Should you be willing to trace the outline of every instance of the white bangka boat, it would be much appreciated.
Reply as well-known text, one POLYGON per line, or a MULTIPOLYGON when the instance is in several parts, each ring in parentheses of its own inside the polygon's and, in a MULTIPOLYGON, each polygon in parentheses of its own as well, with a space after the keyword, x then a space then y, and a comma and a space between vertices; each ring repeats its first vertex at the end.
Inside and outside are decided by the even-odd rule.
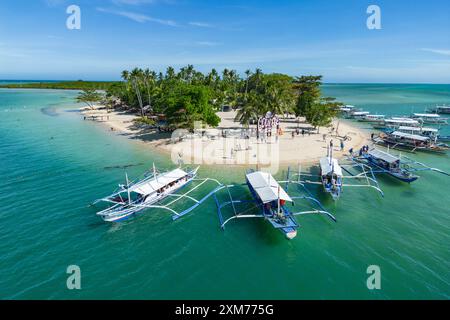
MULTIPOLYGON (((280 231, 288 239, 294 239, 297 235, 297 230, 300 226, 294 216, 313 214, 321 214, 336 222, 335 218, 332 214, 325 210, 320 201, 313 197, 300 180, 291 180, 290 170, 289 168, 286 181, 277 181, 270 173, 250 170, 246 175, 246 183, 251 194, 252 200, 244 199, 238 200, 232 197, 231 189, 239 186, 230 185, 220 189, 227 189, 227 193, 229 201, 222 202, 214 195, 216 201, 218 214, 221 228, 225 230, 225 225, 229 222, 237 219, 254 218, 262 218, 270 223, 272 227, 280 231), (304 192, 302 195, 294 196, 288 194, 288 189, 290 184, 297 185, 300 192, 304 192), (224 215, 224 207, 232 206, 233 214, 227 218, 224 215), (294 208, 296 203, 300 203, 300 205, 303 210, 299 212, 293 212, 288 203, 294 208), (238 206, 251 204, 253 206, 242 211, 238 211, 238 206), (281 187, 281 183, 285 184, 285 188, 281 187)), ((243 192, 240 192, 241 197, 243 192)))
POLYGON ((436 152, 441 153, 445 152, 450 149, 449 146, 443 143, 439 143, 429 137, 427 137, 422 135, 412 134, 398 131, 394 131, 390 133, 383 133, 378 136, 373 138, 374 143, 377 144, 387 146, 394 149, 400 149, 407 150, 411 152, 419 151, 430 152, 436 152))
POLYGON ((385 115, 373 115, 369 114, 365 116, 358 119, 358 121, 362 122, 377 123, 382 123, 385 119, 385 115))
POLYGON ((302 172, 298 174, 300 181, 305 184, 312 184, 321 185, 326 193, 330 194, 333 200, 338 200, 343 192, 344 187, 365 187, 374 189, 384 196, 383 192, 380 188, 371 168, 369 166, 359 163, 340 164, 338 160, 333 157, 331 148, 329 147, 327 152, 327 156, 320 159, 319 165, 320 167, 319 181, 312 181, 308 178, 316 178, 317 176, 310 173, 302 172), (347 179, 355 182, 351 184, 343 183, 347 179), (344 170, 348 174, 344 176, 344 170), (301 176, 304 180, 300 180, 301 176))
POLYGON ((372 167, 375 174, 387 174, 403 182, 411 183, 420 178, 416 174, 417 172, 430 171, 437 172, 449 176, 449 174, 439 169, 430 167, 422 163, 400 154, 401 155, 395 155, 389 152, 389 148, 387 152, 376 148, 373 148, 369 150, 360 149, 359 155, 351 154, 350 159, 356 163, 360 163, 362 162, 372 167))
POLYGON ((434 128, 422 127, 414 127, 400 126, 400 127, 396 129, 396 131, 410 134, 415 135, 419 135, 430 138, 434 140, 438 139, 439 135, 439 129, 434 128))
POLYGON ((439 105, 430 110, 430 112, 440 114, 450 114, 450 106, 446 105, 439 105))
POLYGON ((373 125, 374 128, 379 129, 396 129, 401 126, 418 127, 420 127, 421 123, 415 119, 398 117, 391 117, 393 118, 383 120, 373 125))
POLYGON ((174 220, 190 212, 212 195, 214 191, 210 192, 207 196, 200 200, 197 200, 187 195, 208 181, 212 181, 218 184, 220 189, 221 185, 217 180, 211 179, 196 179, 197 173, 199 167, 191 170, 178 168, 164 173, 158 173, 154 165, 153 172, 147 174, 143 179, 130 183, 126 174, 126 185, 119 185, 119 189, 107 197, 96 200, 93 204, 104 203, 109 204, 109 207, 96 213, 105 221, 110 222, 115 222, 123 220, 144 210, 149 208, 169 210, 173 215, 174 220), (170 206, 183 198, 193 201, 194 205, 180 213, 173 210, 170 206), (177 191, 194 181, 201 181, 194 188, 183 194, 174 194, 177 191), (175 199, 163 205, 161 201, 169 197, 174 197, 175 199))
POLYGON ((357 120, 359 119, 363 119, 371 113, 367 111, 356 111, 352 113, 348 116, 352 119, 356 119, 357 120))
POLYGON ((435 113, 413 113, 412 118, 424 124, 444 125, 448 125, 447 119, 440 116, 439 114, 435 113))

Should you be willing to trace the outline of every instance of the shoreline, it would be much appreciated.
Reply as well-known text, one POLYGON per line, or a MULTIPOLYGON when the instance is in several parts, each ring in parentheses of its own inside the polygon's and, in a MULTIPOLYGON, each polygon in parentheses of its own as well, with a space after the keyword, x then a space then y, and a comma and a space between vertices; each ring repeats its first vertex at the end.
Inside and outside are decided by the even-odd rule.
POLYGON ((133 122, 137 117, 136 115, 118 111, 108 111, 98 104, 94 109, 86 108, 79 108, 80 114, 85 117, 97 117, 103 121, 93 121, 104 127, 105 131, 121 135, 149 147, 154 151, 170 157, 176 165, 181 158, 185 164, 198 164, 210 166, 221 166, 226 165, 238 167, 259 166, 264 167, 296 165, 310 166, 318 163, 321 158, 326 156, 329 143, 333 139, 333 156, 338 159, 342 159, 347 155, 350 148, 357 150, 370 141, 370 137, 367 132, 340 119, 333 120, 333 127, 339 131, 339 138, 327 128, 320 128, 320 133, 303 134, 292 136, 292 131, 305 129, 311 126, 303 122, 297 122, 294 118, 280 119, 280 126, 284 133, 277 137, 268 138, 267 143, 263 143, 254 137, 247 139, 237 136, 223 138, 221 134, 226 130, 236 132, 244 127, 234 121, 235 111, 216 113, 222 119, 217 129, 203 129, 204 135, 187 134, 190 139, 184 139, 175 143, 171 142, 171 133, 160 133, 155 129, 145 125, 140 125, 133 122), (345 135, 352 139, 344 142, 344 151, 340 151, 340 141, 345 135), (326 141, 322 140, 326 133, 326 141))

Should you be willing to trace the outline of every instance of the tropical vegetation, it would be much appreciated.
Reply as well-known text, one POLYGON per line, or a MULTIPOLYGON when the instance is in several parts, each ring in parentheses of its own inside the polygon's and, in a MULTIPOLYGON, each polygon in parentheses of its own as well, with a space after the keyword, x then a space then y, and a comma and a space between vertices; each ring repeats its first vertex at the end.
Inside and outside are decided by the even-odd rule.
POLYGON ((123 81, 112 84, 106 91, 108 98, 119 99, 127 110, 138 113, 142 117, 160 115, 167 121, 167 125, 172 128, 193 128, 194 121, 201 121, 210 126, 217 126, 220 120, 215 113, 226 106, 237 110, 236 119, 246 127, 268 112, 279 115, 292 114, 305 117, 307 121, 316 127, 329 125, 336 114, 340 104, 332 98, 323 98, 320 89, 322 76, 303 76, 294 78, 288 75, 275 73, 265 75, 260 68, 253 71, 247 70, 243 78, 234 70, 224 69, 220 74, 215 68, 205 74, 195 70, 191 64, 177 71, 172 67, 168 67, 164 73, 138 68, 122 72, 123 81))
POLYGON ((0 88, 8 88, 31 89, 52 89, 75 90, 93 89, 98 90, 107 90, 110 86, 117 82, 111 81, 87 81, 80 80, 76 81, 66 81, 44 82, 37 82, 39 81, 21 83, 21 82, 0 85, 0 88))

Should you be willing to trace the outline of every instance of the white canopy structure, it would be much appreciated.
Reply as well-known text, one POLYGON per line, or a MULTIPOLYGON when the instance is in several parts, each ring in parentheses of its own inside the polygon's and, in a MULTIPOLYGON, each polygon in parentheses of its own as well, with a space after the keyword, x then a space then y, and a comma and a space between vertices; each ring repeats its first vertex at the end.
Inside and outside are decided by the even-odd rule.
POLYGON ((382 160, 388 163, 394 163, 400 160, 399 159, 399 158, 391 154, 378 149, 373 149, 369 151, 368 150, 368 154, 374 157, 382 160))
POLYGON ((413 140, 425 142, 429 140, 430 140, 430 138, 419 135, 411 134, 398 131, 396 131, 391 134, 391 135, 398 138, 410 139, 413 140))
POLYGON ((394 118, 390 119, 386 119, 385 122, 388 124, 404 124, 415 125, 419 125, 420 123, 416 120, 408 118, 394 118))
POLYGON ((290 202, 294 202, 290 197, 273 177, 270 173, 258 171, 259 172, 253 172, 246 175, 247 180, 263 203, 267 203, 278 200, 278 199, 290 202))
POLYGON ((338 162, 338 160, 333 158, 332 159, 328 158, 330 157, 320 158, 320 165, 322 173, 322 175, 327 175, 333 173, 337 175, 338 176, 342 177, 343 175, 342 169, 338 162))
POLYGON ((419 118, 439 118, 442 117, 438 114, 434 114, 420 113, 414 113, 413 116, 419 118))
POLYGON ((150 180, 144 180, 134 185, 130 186, 129 191, 137 193, 143 195, 147 195, 152 193, 166 186, 171 183, 176 181, 181 178, 185 177, 188 174, 183 170, 178 168, 176 169, 154 177, 150 180))
POLYGON ((439 131, 439 129, 433 128, 424 128, 416 127, 400 126, 398 129, 398 131, 407 132, 405 131, 412 132, 421 132, 438 133, 439 131))
POLYGON ((352 115, 355 116, 365 116, 370 114, 370 112, 366 111, 356 111, 358 112, 353 112, 352 115))

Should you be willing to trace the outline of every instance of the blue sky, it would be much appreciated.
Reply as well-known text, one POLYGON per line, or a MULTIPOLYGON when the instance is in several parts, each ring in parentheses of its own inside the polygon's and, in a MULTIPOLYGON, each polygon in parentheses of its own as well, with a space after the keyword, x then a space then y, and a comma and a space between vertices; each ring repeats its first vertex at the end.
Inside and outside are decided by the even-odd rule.
POLYGON ((310 74, 323 74, 325 82, 415 82, 450 83, 450 0, 413 1, 397 0, 308 0, 286 1, 250 0, 246 1, 155 0, 1 0, 0 5, 0 79, 64 79, 109 80, 119 79, 121 70, 137 66, 163 70, 169 65, 176 67, 192 63, 199 70, 231 68, 241 73, 247 69, 262 68, 264 72, 281 72, 293 75, 310 74), (372 4, 379 5, 382 15, 382 30, 370 30, 366 27, 367 7, 372 4), (66 7, 76 3, 81 9, 81 30, 67 30, 66 25, 66 7))

